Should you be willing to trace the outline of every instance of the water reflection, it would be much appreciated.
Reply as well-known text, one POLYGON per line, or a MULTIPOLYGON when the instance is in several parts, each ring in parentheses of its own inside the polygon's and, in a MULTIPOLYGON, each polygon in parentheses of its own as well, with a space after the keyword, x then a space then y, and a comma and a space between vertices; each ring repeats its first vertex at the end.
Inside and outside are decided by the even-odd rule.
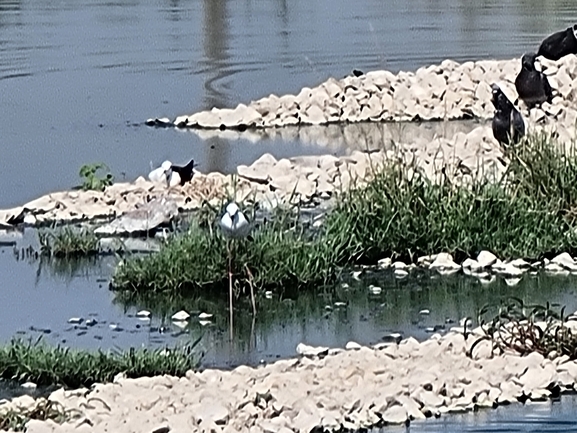
MULTIPOLYGON (((234 73, 230 69, 229 59, 230 59, 228 43, 229 31, 228 27, 227 0, 206 0, 203 2, 204 14, 203 28, 204 32, 203 43, 207 77, 204 85, 205 91, 204 106, 207 110, 216 107, 227 107, 229 104, 227 92, 220 90, 220 81, 234 73)), ((203 147, 206 157, 206 163, 203 167, 203 171, 218 171, 222 164, 226 164, 230 157, 231 148, 228 142, 216 136, 207 140, 203 147)))

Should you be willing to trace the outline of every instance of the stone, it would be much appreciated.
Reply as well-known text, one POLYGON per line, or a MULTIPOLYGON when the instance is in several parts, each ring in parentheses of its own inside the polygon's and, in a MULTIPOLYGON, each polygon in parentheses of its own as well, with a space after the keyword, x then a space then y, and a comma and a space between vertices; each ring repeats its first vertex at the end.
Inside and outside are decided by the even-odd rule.
POLYGON ((300 355, 309 357, 313 357, 322 356, 327 354, 329 349, 328 347, 315 347, 307 345, 303 343, 299 343, 296 348, 296 352, 300 355))
POLYGON ((439 271, 450 270, 459 270, 460 266, 453 261, 451 254, 445 253, 439 253, 433 262, 428 268, 439 271))
POLYGON ((138 209, 127 212, 110 223, 101 226, 94 230, 95 233, 101 235, 115 235, 138 234, 147 233, 154 230, 160 226, 169 223, 172 219, 178 215, 178 207, 174 201, 164 196, 161 198, 155 198, 138 209))
POLYGON ((551 260, 551 263, 554 264, 558 265, 570 271, 577 271, 577 264, 571 256, 567 253, 563 253, 558 255, 551 260))
POLYGON ((483 250, 479 254, 477 258, 477 262, 478 262, 480 267, 482 268, 486 268, 490 267, 497 261, 497 257, 493 254, 491 252, 483 250))
POLYGON ((399 405, 393 405, 395 406, 388 407, 381 415, 383 421, 387 424, 402 424, 407 422, 408 418, 407 410, 403 406, 399 405))

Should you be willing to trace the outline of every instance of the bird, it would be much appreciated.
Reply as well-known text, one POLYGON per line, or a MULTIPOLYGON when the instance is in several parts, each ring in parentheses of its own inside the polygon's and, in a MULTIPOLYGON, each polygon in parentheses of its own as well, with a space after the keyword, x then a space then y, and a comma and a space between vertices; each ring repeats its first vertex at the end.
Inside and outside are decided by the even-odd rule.
POLYGON ((545 102, 551 103, 553 96, 552 89, 544 73, 536 70, 535 66, 536 54, 532 53, 526 53, 521 58, 522 68, 515 80, 515 86, 519 97, 530 109, 545 102))
POLYGON ((161 165, 161 166, 151 171, 148 177, 153 182, 165 182, 169 188, 178 185, 183 185, 191 180, 194 174, 193 169, 196 165, 193 158, 189 163, 184 166, 179 166, 172 164, 170 160, 165 160, 161 165))
POLYGON ((161 165, 161 166, 151 171, 148 176, 149 180, 156 183, 165 182, 170 186, 171 181, 173 176, 172 167, 172 163, 166 159, 161 165))
POLYGON ((246 217, 235 202, 230 202, 226 207, 224 213, 219 222, 220 227, 226 235, 232 238, 242 238, 247 237, 251 229, 251 225, 246 217))
POLYGON ((179 166, 172 164, 172 168, 173 172, 178 173, 180 180, 180 185, 183 185, 191 180, 194 174, 193 170, 197 165, 193 158, 184 166, 179 166))
POLYGON ((492 93, 492 102, 496 110, 492 122, 492 129, 495 139, 502 145, 517 144, 525 134, 525 124, 522 115, 504 93, 496 83, 491 85, 492 93))
POLYGON ((574 25, 563 30, 552 34, 545 38, 541 43, 536 56, 541 56, 550 60, 556 61, 565 56, 571 54, 577 54, 577 24, 574 25))

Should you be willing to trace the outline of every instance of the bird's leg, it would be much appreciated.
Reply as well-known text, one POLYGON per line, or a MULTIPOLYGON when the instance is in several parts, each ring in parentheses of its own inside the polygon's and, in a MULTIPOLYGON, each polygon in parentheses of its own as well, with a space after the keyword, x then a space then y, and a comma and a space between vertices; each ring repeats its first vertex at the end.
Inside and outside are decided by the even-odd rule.
POLYGON ((228 239, 227 241, 228 261, 228 267, 229 289, 229 318, 230 328, 229 326, 230 334, 230 338, 232 343, 233 337, 233 287, 232 280, 233 276, 232 269, 232 250, 231 246, 232 240, 228 239))
POLYGON ((254 293, 253 280, 254 279, 252 274, 247 264, 245 262, 245 267, 248 277, 249 277, 248 282, 250 287, 251 303, 252 303, 253 317, 256 316, 256 306, 254 293))

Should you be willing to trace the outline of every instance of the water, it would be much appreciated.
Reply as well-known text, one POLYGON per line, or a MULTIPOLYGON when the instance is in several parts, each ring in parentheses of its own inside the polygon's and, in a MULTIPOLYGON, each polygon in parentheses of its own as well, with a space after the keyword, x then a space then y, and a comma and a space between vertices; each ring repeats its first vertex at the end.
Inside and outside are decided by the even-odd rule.
MULTIPOLYGON (((53 190, 66 189, 78 183, 78 170, 82 164, 99 161, 107 163, 118 180, 131 179, 148 172, 151 160, 155 165, 168 158, 177 162, 199 159, 201 171, 232 171, 239 163, 251 163, 266 151, 278 157, 328 152, 326 147, 298 139, 265 139, 255 144, 246 139, 200 138, 198 134, 146 128, 141 124, 147 117, 175 116, 209 108, 231 106, 273 93, 296 93, 304 86, 313 86, 331 76, 342 77, 354 69, 412 69, 450 57, 460 61, 484 58, 511 58, 536 47, 544 36, 575 22, 577 9, 572 1, 547 2, 511 0, 475 2, 368 0, 349 2, 345 0, 291 1, 169 0, 107 2, 95 0, 56 1, 40 0, 1 0, 0 5, 0 122, 2 158, 0 174, 0 208, 18 205, 53 190)), ((331 154, 348 153, 345 144, 328 149, 331 154)))

